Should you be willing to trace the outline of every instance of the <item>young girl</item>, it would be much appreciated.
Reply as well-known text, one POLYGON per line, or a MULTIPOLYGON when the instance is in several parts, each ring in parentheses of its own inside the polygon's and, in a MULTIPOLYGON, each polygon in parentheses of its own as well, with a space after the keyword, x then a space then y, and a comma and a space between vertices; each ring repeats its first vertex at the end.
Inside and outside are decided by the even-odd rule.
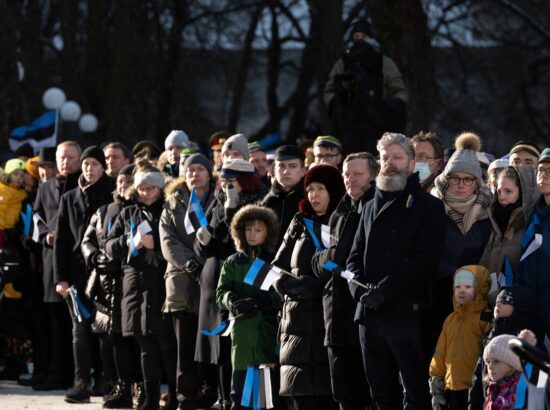
POLYGON ((237 318, 231 332, 231 358, 233 367, 231 397, 233 404, 232 409, 241 409, 241 402, 247 367, 251 365, 274 364, 278 361, 276 356, 277 312, 282 303, 279 295, 272 287, 268 292, 244 283, 244 279, 251 265, 257 257, 268 263, 271 261, 278 236, 278 225, 276 215, 270 208, 254 205, 246 205, 235 214, 231 224, 231 236, 238 251, 226 259, 222 268, 216 292, 216 301, 222 309, 227 309, 237 318))
MULTIPOLYGON (((18 253, 15 248, 19 240, 19 236, 14 228, 19 220, 22 209, 22 204, 27 196, 26 192, 23 188, 24 183, 25 163, 19 159, 12 159, 7 161, 4 168, 4 172, 0 177, 0 247, 3 262, 16 262, 18 258, 18 253)), ((4 297, 11 299, 21 299, 22 293, 14 289, 13 283, 16 279, 17 272, 5 272, 4 297)))
POLYGON ((536 183, 533 168, 524 166, 508 166, 499 173, 497 180, 497 191, 489 210, 489 215, 492 225, 492 232, 479 264, 487 267, 490 272, 502 272, 504 258, 507 254, 510 261, 512 271, 515 272, 521 249, 520 243, 526 225, 526 221, 537 194, 536 183))
POLYGON ((487 389, 484 407, 485 410, 511 410, 515 408, 517 384, 521 375, 522 367, 519 357, 508 348, 508 342, 516 337, 509 335, 500 335, 491 340, 484 350, 483 357, 488 369, 488 375, 489 383, 487 389))

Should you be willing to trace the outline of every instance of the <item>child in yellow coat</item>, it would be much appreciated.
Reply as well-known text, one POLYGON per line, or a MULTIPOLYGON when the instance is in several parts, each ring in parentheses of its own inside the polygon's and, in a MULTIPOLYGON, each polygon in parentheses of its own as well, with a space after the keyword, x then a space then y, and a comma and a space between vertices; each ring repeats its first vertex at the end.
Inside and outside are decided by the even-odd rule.
POLYGON ((443 408, 454 409, 464 409, 468 407, 468 391, 472 384, 472 378, 482 346, 483 337, 491 328, 490 322, 482 321, 479 315, 487 309, 486 299, 491 283, 490 274, 484 266, 469 265, 460 268, 455 272, 453 285, 454 289, 453 299, 454 311, 446 319, 437 343, 436 350, 430 364, 430 391, 432 395, 432 408, 438 410, 443 408))

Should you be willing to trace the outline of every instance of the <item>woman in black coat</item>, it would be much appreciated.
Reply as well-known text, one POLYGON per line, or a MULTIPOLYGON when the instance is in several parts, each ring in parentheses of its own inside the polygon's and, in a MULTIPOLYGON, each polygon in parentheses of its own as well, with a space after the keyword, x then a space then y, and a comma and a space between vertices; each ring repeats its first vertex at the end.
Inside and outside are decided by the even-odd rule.
POLYGON ((112 393, 106 398, 103 404, 105 408, 132 407, 132 397, 131 384, 141 380, 139 365, 135 359, 139 360, 139 350, 133 337, 123 337, 121 325, 122 277, 122 259, 111 259, 105 252, 104 242, 118 215, 124 208, 133 204, 131 200, 124 197, 125 191, 132 186, 133 178, 133 166, 127 165, 122 169, 117 177, 117 183, 111 204, 102 206, 93 216, 84 235, 81 247, 86 264, 91 272, 86 289, 86 295, 94 302, 95 314, 91 327, 93 333, 99 334, 102 364, 105 378, 115 386, 112 393))
POLYGON ((275 288, 285 297, 279 329, 280 347, 280 395, 292 397, 295 409, 333 409, 338 408, 332 397, 327 351, 323 344, 325 331, 323 315, 322 296, 324 281, 315 276, 310 264, 317 247, 304 222, 305 218, 321 224, 328 224, 330 216, 345 193, 345 188, 339 170, 329 165, 317 165, 308 171, 304 179, 307 197, 300 202, 299 211, 289 225, 282 244, 272 264, 297 276, 297 278, 285 275, 275 283, 275 288))
POLYGON ((163 357, 164 346, 167 342, 164 337, 162 315, 161 309, 165 296, 163 275, 167 264, 162 256, 158 228, 164 200, 162 190, 165 184, 163 175, 151 166, 136 169, 133 187, 135 191, 128 194, 135 199, 136 203, 123 209, 106 238, 105 249, 110 258, 123 260, 122 302, 121 307, 121 327, 123 336, 134 336, 140 347, 141 353, 141 363, 145 387, 146 401, 137 408, 143 410, 158 409, 160 394, 160 382, 165 369, 168 379, 175 378, 175 370, 170 365, 176 359, 163 357))

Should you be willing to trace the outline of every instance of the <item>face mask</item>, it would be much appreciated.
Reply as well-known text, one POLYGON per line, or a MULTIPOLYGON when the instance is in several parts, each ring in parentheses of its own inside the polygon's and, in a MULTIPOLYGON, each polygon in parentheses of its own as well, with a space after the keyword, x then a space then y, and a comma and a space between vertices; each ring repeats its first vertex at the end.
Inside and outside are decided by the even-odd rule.
POLYGON ((416 162, 414 172, 418 172, 419 176, 420 182, 424 182, 431 174, 428 163, 424 163, 416 162))

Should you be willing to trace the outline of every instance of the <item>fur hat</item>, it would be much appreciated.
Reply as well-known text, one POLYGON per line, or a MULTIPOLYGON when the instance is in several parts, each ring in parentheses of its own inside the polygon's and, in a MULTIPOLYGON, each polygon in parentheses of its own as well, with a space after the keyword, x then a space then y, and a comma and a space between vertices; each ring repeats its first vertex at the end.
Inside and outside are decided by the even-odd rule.
POLYGON ((470 132, 459 134, 455 141, 455 146, 456 150, 450 158, 444 170, 443 174, 447 177, 454 172, 467 173, 472 175, 477 179, 478 187, 483 187, 482 172, 481 167, 477 155, 481 147, 481 142, 479 137, 477 134, 470 132))
POLYGON ((201 153, 196 153, 189 156, 185 161, 180 175, 185 176, 188 167, 194 164, 199 164, 205 167, 209 174, 210 178, 212 178, 212 164, 206 156, 201 153))
POLYGON ((96 145, 88 147, 84 150, 80 156, 80 164, 81 162, 81 165, 85 158, 90 158, 90 157, 95 159, 102 165, 103 169, 107 169, 105 157, 103 150, 98 146, 96 145))
POLYGON ((239 133, 231 136, 224 143, 221 150, 222 154, 229 150, 234 150, 240 152, 243 156, 244 159, 248 161, 249 159, 248 141, 244 134, 239 133))
POLYGON ((40 179, 38 168, 36 164, 36 162, 40 160, 38 156, 35 157, 29 158, 25 163, 25 168, 28 173, 36 180, 40 179))
POLYGON ((221 178, 229 179, 238 178, 242 176, 253 175, 255 171, 254 165, 247 160, 239 159, 232 159, 225 162, 222 167, 220 175, 221 178))
POLYGON ((8 175, 17 170, 25 170, 25 162, 18 158, 14 158, 7 161, 4 168, 4 173, 8 175))
MULTIPOLYGON (((336 167, 324 164, 318 164, 309 169, 304 178, 304 186, 306 193, 308 185, 314 182, 322 183, 329 193, 330 201, 327 211, 328 214, 332 213, 345 193, 345 187, 341 173, 336 167)), ((311 215, 313 211, 306 194, 305 200, 300 202, 300 211, 307 214, 311 215)))
POLYGON ((235 244, 236 249, 242 252, 246 250, 247 246, 245 235, 245 230, 246 224, 250 221, 259 220, 265 223, 267 227, 267 237, 266 241, 261 247, 270 253, 274 253, 276 250, 278 235, 278 227, 277 216, 273 210, 264 206, 249 204, 239 209, 232 219, 230 230, 231 230, 231 236, 235 244))
POLYGON ((516 339, 513 335, 504 335, 496 336, 488 343, 484 350, 483 354, 483 358, 486 363, 488 359, 496 359, 509 365, 518 371, 522 371, 522 367, 521 362, 519 358, 508 346, 508 342, 511 340, 516 339))
POLYGON ((180 146, 184 148, 189 147, 189 138, 187 134, 183 131, 179 130, 172 130, 166 138, 164 143, 165 147, 165 150, 168 150, 170 146, 180 146))

